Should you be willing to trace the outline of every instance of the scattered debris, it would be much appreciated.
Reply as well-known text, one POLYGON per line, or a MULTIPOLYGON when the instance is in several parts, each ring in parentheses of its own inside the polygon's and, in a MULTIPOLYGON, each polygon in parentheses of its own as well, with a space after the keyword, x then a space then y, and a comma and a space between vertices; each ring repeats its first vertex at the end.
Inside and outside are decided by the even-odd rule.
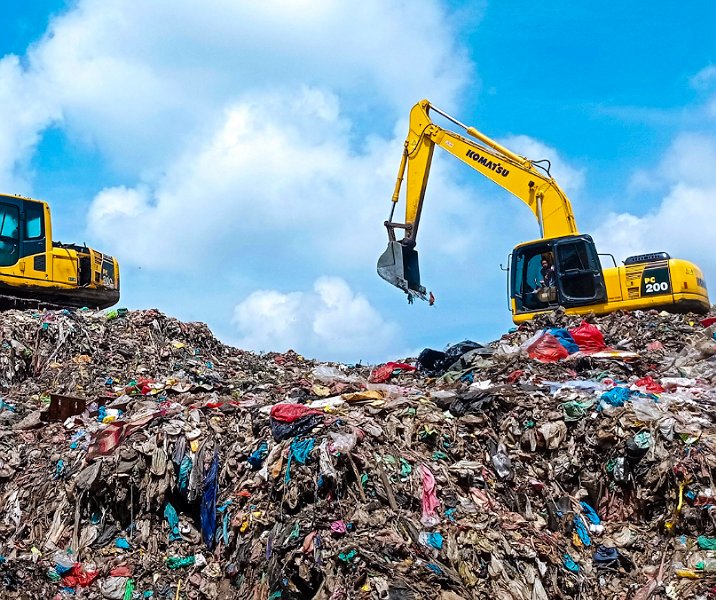
POLYGON ((66 311, 0 313, 0 586, 3 598, 68 598, 341 599, 599 598, 706 597, 716 571, 715 495, 716 322, 687 316, 638 312, 582 320, 556 313, 522 325, 486 347, 469 342, 374 368, 315 363, 292 352, 257 355, 222 345, 202 323, 181 323, 154 310, 106 313, 66 311))

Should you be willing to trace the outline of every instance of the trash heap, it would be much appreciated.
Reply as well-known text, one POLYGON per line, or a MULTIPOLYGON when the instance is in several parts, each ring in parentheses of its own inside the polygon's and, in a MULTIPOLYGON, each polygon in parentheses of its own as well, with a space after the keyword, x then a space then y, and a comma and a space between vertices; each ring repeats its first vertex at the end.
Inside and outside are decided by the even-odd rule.
POLYGON ((419 357, 372 367, 317 363, 293 353, 256 355, 221 344, 202 323, 184 323, 153 311, 118 311, 106 313, 88 311, 8 312, 0 314, 0 598, 321 599, 499 599, 536 600, 551 598, 704 598, 716 592, 715 406, 716 402, 716 319, 654 312, 617 313, 584 321, 557 312, 523 325, 486 346, 467 341, 442 351, 426 350, 419 357))

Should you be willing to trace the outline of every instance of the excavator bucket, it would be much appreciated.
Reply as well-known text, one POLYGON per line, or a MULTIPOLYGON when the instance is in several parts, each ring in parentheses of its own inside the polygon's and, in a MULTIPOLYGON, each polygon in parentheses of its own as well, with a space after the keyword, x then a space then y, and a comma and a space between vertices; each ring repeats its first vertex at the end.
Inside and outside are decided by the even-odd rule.
POLYGON ((386 250, 380 257, 377 264, 377 273, 386 281, 404 291, 410 296, 416 296, 426 300, 426 289, 420 285, 418 254, 415 249, 405 247, 398 241, 390 241, 386 250))

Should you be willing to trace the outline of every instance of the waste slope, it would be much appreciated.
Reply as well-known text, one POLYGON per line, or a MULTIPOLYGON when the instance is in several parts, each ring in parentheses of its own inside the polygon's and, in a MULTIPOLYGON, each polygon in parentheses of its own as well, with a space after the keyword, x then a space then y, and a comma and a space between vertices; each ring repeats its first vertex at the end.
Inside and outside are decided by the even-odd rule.
POLYGON ((523 325, 486 346, 462 341, 458 350, 429 351, 430 369, 413 357, 373 367, 318 363, 292 352, 257 355, 221 344, 202 323, 181 323, 154 310, 104 313, 88 311, 9 311, 0 315, 0 598, 39 598, 374 599, 500 599, 706 597, 716 584, 715 454, 716 344, 713 321, 692 315, 618 313, 585 321, 556 313, 523 325))

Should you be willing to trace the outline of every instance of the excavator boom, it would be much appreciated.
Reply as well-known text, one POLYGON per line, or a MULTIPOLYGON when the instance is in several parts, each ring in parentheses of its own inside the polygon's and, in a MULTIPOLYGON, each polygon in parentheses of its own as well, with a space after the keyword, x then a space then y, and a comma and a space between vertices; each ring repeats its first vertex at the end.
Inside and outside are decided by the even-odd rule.
POLYGON ((538 223, 542 237, 556 237, 578 233, 570 201, 549 173, 530 160, 511 151, 474 128, 463 124, 423 99, 413 107, 410 113, 409 130, 404 146, 393 195, 390 217, 385 223, 389 237, 388 247, 379 259, 377 269, 382 278, 412 296, 425 298, 425 289, 420 283, 418 256, 415 246, 433 154, 436 145, 474 169, 524 202, 533 213, 538 223), (430 117, 431 110, 445 117, 473 139, 467 138, 435 124, 430 117), (406 170, 407 178, 405 194, 405 222, 394 222, 393 218, 406 170), (404 237, 398 242, 395 229, 404 229, 404 237))

